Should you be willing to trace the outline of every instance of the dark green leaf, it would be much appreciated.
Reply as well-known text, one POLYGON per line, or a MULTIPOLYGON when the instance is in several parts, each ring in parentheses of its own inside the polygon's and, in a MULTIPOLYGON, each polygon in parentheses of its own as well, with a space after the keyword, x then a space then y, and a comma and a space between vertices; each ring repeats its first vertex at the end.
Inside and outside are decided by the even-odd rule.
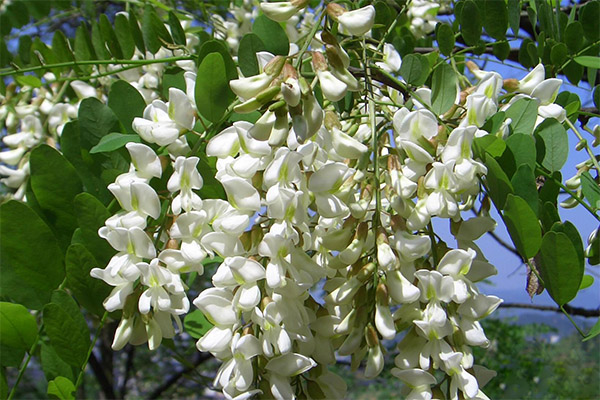
POLYGON ((86 98, 80 103, 78 115, 81 143, 82 147, 89 150, 99 142, 102 137, 112 132, 117 132, 120 130, 119 121, 114 112, 106 105, 96 98, 86 98))
POLYGON ((25 65, 29 65, 31 57, 31 51, 32 41, 31 36, 27 35, 23 35, 19 37, 19 43, 18 52, 19 56, 25 65))
POLYGON ((562 182, 562 177, 561 172, 557 171, 552 174, 552 178, 546 178, 542 180, 540 176, 540 182, 543 182, 539 194, 540 199, 544 202, 550 202, 555 205, 557 205, 558 195, 561 189, 557 182, 562 182))
POLYGON ((75 379, 72 367, 61 359, 51 345, 42 342, 40 355, 41 359, 41 366, 47 381, 57 378, 59 376, 63 376, 71 380, 75 379))
POLYGON ((570 239, 577 254, 577 259, 579 262, 579 266, 583 271, 584 267, 584 253, 583 242, 579 233, 575 225, 569 221, 563 222, 557 222, 552 226, 551 231, 556 232, 561 232, 565 234, 570 239))
POLYGON ((185 33, 181 25, 179 20, 175 14, 170 10, 168 16, 168 21, 173 39, 175 44, 186 46, 186 40, 185 33))
POLYGON ((225 73, 225 65, 221 55, 215 52, 206 56, 200 65, 198 69, 195 87, 195 98, 198 111, 206 118, 212 122, 218 122, 225 112, 229 104, 227 93, 229 89, 229 82, 225 73))
POLYGON ((556 120, 551 118, 545 120, 537 127, 535 131, 538 160, 541 159, 540 164, 551 172, 559 171, 566 162, 568 155, 568 136, 563 126, 556 120))
POLYGON ((539 203, 536 183, 536 179, 530 166, 526 164, 521 164, 511 179, 511 183, 514 189, 515 194, 525 200, 530 207, 534 212, 537 217, 538 213, 539 203))
POLYGON ((500 60, 504 60, 508 58, 509 57, 511 48, 509 43, 505 40, 501 41, 499 41, 493 44, 493 54, 500 60))
POLYGON ((519 34, 521 6, 520 0, 508 0, 507 14, 509 25, 512 31, 515 36, 519 34))
POLYGON ((142 20, 142 32, 146 48, 153 54, 156 54, 163 44, 174 43, 164 24, 157 15, 154 10, 149 4, 144 9, 142 20))
POLYGON ((598 25, 600 20, 600 2, 594 1, 590 1, 585 4, 580 10, 579 15, 579 19, 583 27, 583 33, 587 39, 593 42, 600 40, 600 30, 598 25))
POLYGON ((465 0, 461 13, 460 26, 461 24, 461 34, 466 44, 472 46, 477 44, 480 38, 482 31, 482 23, 479 9, 473 0, 465 0))
POLYGON ((78 307, 72 299, 70 300, 74 303, 70 306, 62 306, 58 304, 52 303, 47 304, 43 310, 43 318, 45 330, 55 351, 63 361, 76 368, 81 368, 86 361, 87 353, 90 343, 89 330, 79 310, 73 316, 71 312, 74 307, 78 307))
MULTIPOLYGON (((202 44, 198 53, 198 66, 202 62, 207 55, 212 53, 217 52, 222 56, 225 67, 226 75, 228 80, 238 79, 238 75, 236 66, 231 56, 228 48, 223 41, 215 40, 210 40, 202 44)), ((232 91, 231 93, 231 99, 236 98, 232 91)))
POLYGON ((490 196, 495 204, 497 209, 499 210, 503 209, 505 203, 508 195, 515 192, 508 177, 501 167, 494 158, 487 156, 485 162, 488 169, 488 173, 486 176, 487 186, 490 196))
POLYGON ((289 51, 289 43, 287 35, 282 27, 276 22, 271 20, 264 15, 260 15, 255 20, 252 27, 252 32, 258 36, 264 44, 267 50, 273 54, 287 56, 289 51))
POLYGON ((58 30, 53 34, 52 46, 52 50, 56 56, 57 60, 60 62, 69 62, 74 60, 74 57, 70 49, 67 39, 62 31, 58 30))
POLYGON ((503 1, 486 1, 481 3, 484 4, 484 10, 483 14, 484 18, 483 25, 488 35, 497 40, 501 40, 505 38, 508 27, 508 12, 506 3, 503 1))
POLYGON ((577 258, 577 253, 569 237, 564 232, 551 232, 546 233, 543 238, 541 246, 538 267, 545 286, 552 298, 561 306, 569 302, 575 297, 580 286, 584 271, 577 258))
POLYGON ((133 37, 136 46, 142 54, 146 54, 146 49, 142 32, 141 31, 140 26, 134 13, 129 13, 129 22, 131 33, 133 37))
POLYGON ((488 153, 493 157, 500 157, 506 149, 506 145, 505 142, 494 135, 486 135, 481 137, 474 139, 473 143, 473 147, 476 158, 483 160, 485 159, 485 154, 488 153))
POLYGON ((582 173, 580 178, 581 180, 582 190, 585 197, 589 202, 593 209, 600 209, 600 187, 598 183, 593 178, 590 173, 586 171, 582 173))
POLYGON ((518 60, 520 64, 526 68, 530 68, 537 64, 537 59, 532 59, 528 50, 529 44, 533 43, 531 39, 527 38, 522 41, 519 49, 518 60))
POLYGON ((550 55, 552 63, 555 65, 561 65, 565 62, 567 58, 568 52, 567 46, 563 43, 557 43, 552 47, 551 51, 551 55, 550 55))
POLYGON ((119 80, 114 82, 111 86, 108 98, 108 105, 112 110, 128 133, 135 133, 132 127, 132 123, 135 117, 142 117, 146 104, 142 96, 137 89, 136 89, 127 82, 123 80, 119 80))
POLYGON ((65 259, 67 278, 67 286, 81 305, 91 312, 99 316, 103 315, 105 310, 102 304, 103 300, 111 293, 111 287, 106 284, 102 281, 91 277, 90 272, 92 268, 103 268, 105 265, 99 265, 93 255, 81 244, 72 244, 69 248, 65 259))
POLYGON ((565 110, 568 117, 580 111, 581 105, 581 101, 578 95, 570 92, 565 91, 560 93, 559 93, 555 101, 556 104, 561 105, 565 110))
POLYGON ((536 156, 535 143, 532 136, 522 133, 514 133, 506 139, 506 144, 511 151, 514 157, 516 168, 522 164, 527 164, 532 172, 535 168, 536 162, 536 156))
POLYGON ((105 14, 101 14, 99 20, 99 26, 102 37, 110 51, 113 57, 117 59, 123 59, 123 53, 119 44, 119 42, 110 22, 105 14))
POLYGON ((109 244, 103 239, 98 236, 98 229, 103 226, 105 222, 110 216, 110 212, 106 209, 102 203, 93 196, 87 193, 82 193, 77 195, 74 201, 74 212, 77 217, 78 224, 86 247, 101 264, 106 264, 115 252, 109 244))
POLYGON ((433 71, 432 82, 432 109, 436 114, 441 115, 450 109, 455 103, 457 92, 457 82, 458 80, 455 72, 449 64, 442 63, 433 71))
POLYGON ((124 58, 125 59, 131 59, 135 51, 135 45, 133 36, 131 30, 130 24, 127 18, 124 14, 117 14, 115 18, 114 25, 114 31, 124 58))
POLYGON ((537 217, 534 212, 525 200, 520 197, 510 194, 508 194, 504 211, 504 221, 517 250, 523 259, 527 260, 535 256, 540 248, 540 245, 542 241, 541 230, 537 217))
MULTIPOLYGON (((5 346, 0 343, 0 367, 10 367, 19 368, 25 355, 26 350, 5 346)), ((4 368, 0 368, 0 372, 4 370, 4 368)), ((3 399, 6 397, 2 397, 3 399)))
POLYGON ((200 172, 204 182, 203 186, 200 190, 199 193, 202 198, 227 199, 224 189, 219 181, 215 178, 216 170, 216 158, 212 157, 206 159, 201 158, 198 164, 198 169, 200 172))
POLYGON ((257 52, 262 51, 266 49, 263 43, 259 37, 251 32, 242 37, 239 45, 238 56, 238 62, 241 72, 245 77, 257 75, 260 73, 258 62, 256 55, 257 52))
POLYGON ((593 102, 596 108, 600 108, 600 85, 596 85, 593 92, 593 102))
POLYGON ((92 21, 92 29, 91 40, 93 47, 96 56, 102 60, 110 59, 110 54, 107 48, 99 26, 95 21, 92 21))
POLYGON ((55 237, 43 220, 25 204, 12 200, 0 205, 0 248, 2 277, 0 281, 1 295, 9 297, 31 309, 40 309, 48 302, 52 291, 61 283, 65 276, 62 252, 55 237))
POLYGON ((572 60, 567 63, 563 69, 563 72, 568 79, 572 84, 577 85, 581 79, 584 71, 584 67, 573 60, 572 60))
POLYGON ((584 38, 583 33, 583 29, 582 24, 578 21, 573 21, 566 26, 564 36, 564 41, 568 50, 572 54, 576 53, 582 48, 584 38))
MULTIPOLYGON (((493 135, 486 135, 490 137, 490 138, 497 134, 500 130, 505 120, 506 116, 505 112, 499 111, 488 118, 484 124, 481 129, 482 129, 492 134, 493 135)), ((505 148, 503 146, 502 150, 505 148)), ((493 140, 489 139, 487 140, 493 140)), ((499 155, 493 155, 498 156, 499 155)))
POLYGON ((204 336, 208 330, 212 328, 213 326, 205 317, 203 313, 199 310, 195 310, 187 314, 184 319, 184 327, 186 332, 195 339, 198 339, 204 336))
POLYGON ((81 61, 90 60, 95 57, 92 41, 87 29, 84 25, 80 25, 76 31, 74 45, 74 56, 77 61, 81 61))
POLYGON ((185 72, 184 70, 178 67, 166 68, 164 75, 163 76, 162 84, 162 88, 163 98, 169 98, 169 88, 174 87, 186 92, 186 86, 184 74, 185 72))
POLYGON ((560 221, 560 217, 556 208, 556 205, 549 201, 543 203, 543 206, 540 211, 540 220, 542 224, 543 231, 546 232, 551 230, 551 228, 555 223, 560 221))
POLYGON ((56 149, 44 144, 33 149, 30 156, 31 186, 38 203, 43 210, 51 225, 57 233, 59 239, 65 249, 70 241, 70 237, 77 226, 76 220, 72 212, 74 197, 82 191, 82 184, 74 167, 56 149))
POLYGON ((402 64, 399 73, 408 83, 415 86, 419 86, 426 82, 429 72, 429 63, 426 57, 419 54, 410 54, 403 58, 402 64))
POLYGON ((443 23, 439 23, 436 28, 436 39, 441 53, 447 56, 450 56, 454 47, 455 43, 454 33, 451 26, 447 24, 443 23))
POLYGON ((60 376, 53 380, 48 383, 47 393, 49 398, 53 399, 66 400, 71 400, 75 399, 75 391, 76 389, 73 383, 67 378, 60 376))
POLYGON ((511 126, 513 130, 512 134, 521 133, 531 135, 534 127, 537 116, 537 110, 538 106, 536 101, 531 99, 522 98, 513 103, 506 112, 506 118, 511 118, 512 121, 511 126))
POLYGON ((34 317, 23 305, 6 302, 0 302, 0 342, 2 346, 6 346, 18 349, 29 351, 34 343, 37 339, 38 327, 34 317))

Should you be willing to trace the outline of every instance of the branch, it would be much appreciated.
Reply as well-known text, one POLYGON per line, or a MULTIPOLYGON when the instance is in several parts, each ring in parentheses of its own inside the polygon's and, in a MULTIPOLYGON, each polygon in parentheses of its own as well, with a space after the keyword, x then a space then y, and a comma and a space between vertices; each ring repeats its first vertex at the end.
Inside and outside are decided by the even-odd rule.
POLYGON ((89 365, 90 365, 98 383, 100 385, 101 389, 104 394, 105 398, 110 399, 115 399, 116 397, 112 385, 109 381, 102 366, 98 360, 93 351, 89 358, 89 365))
POLYGON ((170 377, 164 382, 155 389, 148 397, 148 399, 156 399, 161 397, 162 393, 169 389, 172 386, 181 378, 185 375, 191 372, 198 366, 212 357, 211 353, 197 353, 197 356, 195 360, 192 365, 184 368, 170 377))
MULTIPOLYGON (((531 309, 543 311, 551 311, 559 313, 563 312, 560 307, 539 305, 523 303, 503 303, 498 307, 503 308, 516 308, 531 309)), ((574 315, 588 318, 595 317, 600 317, 600 308, 594 309, 586 309, 578 307, 568 306, 570 305, 564 305, 563 307, 565 311, 572 315, 574 315)))
POLYGON ((125 395, 127 391, 127 383, 129 379, 133 365, 134 356, 135 350, 135 346, 129 344, 126 353, 127 357, 126 361, 123 381, 119 389, 119 393, 121 398, 125 398, 125 395))

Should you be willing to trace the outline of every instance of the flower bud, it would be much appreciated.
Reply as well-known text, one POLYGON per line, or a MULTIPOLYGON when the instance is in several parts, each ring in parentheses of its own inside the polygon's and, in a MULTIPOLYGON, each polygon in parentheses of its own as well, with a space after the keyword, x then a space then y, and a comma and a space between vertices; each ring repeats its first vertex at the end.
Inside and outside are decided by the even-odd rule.
POLYGON ((367 264, 357 273, 356 278, 359 282, 363 283, 367 281, 372 275, 375 271, 376 269, 376 265, 372 262, 371 262, 367 264))
POLYGON ((503 82, 503 88, 508 92, 512 92, 516 91, 519 87, 519 82, 517 79, 513 78, 508 78, 510 79, 505 79, 503 82))
POLYGON ((368 346, 370 347, 374 347, 379 345, 379 340, 377 332, 374 327, 370 324, 368 324, 365 328, 365 338, 368 346))

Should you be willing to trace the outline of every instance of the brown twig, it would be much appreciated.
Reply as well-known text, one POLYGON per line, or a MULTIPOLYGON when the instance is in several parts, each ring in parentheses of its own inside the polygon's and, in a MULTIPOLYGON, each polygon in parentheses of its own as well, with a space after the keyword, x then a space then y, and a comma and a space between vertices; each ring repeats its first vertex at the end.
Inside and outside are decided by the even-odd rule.
POLYGON ((209 353, 197 353, 196 358, 191 366, 186 367, 171 376, 164 382, 157 387, 148 397, 148 399, 155 399, 159 398, 162 394, 172 386, 181 378, 185 375, 191 372, 198 366, 204 362, 212 358, 212 355, 209 353))
MULTIPOLYGON (((531 304, 523 303, 503 303, 498 307, 503 308, 515 308, 532 309, 542 311, 550 311, 560 313, 564 312, 559 307, 553 306, 547 306, 531 304)), ((564 305, 563 307, 565 311, 572 315, 574 315, 589 318, 596 317, 600 317, 600 308, 594 309, 586 309, 578 307, 568 306, 570 305, 564 305)))

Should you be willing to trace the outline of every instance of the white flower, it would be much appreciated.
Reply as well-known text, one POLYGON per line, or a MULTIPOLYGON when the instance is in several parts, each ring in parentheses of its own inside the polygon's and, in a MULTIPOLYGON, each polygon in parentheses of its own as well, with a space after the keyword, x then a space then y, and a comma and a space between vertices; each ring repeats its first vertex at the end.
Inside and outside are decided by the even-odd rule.
POLYGON ((384 54, 383 57, 383 62, 376 62, 376 65, 383 70, 390 73, 395 73, 400 69, 401 65, 401 58, 399 54, 393 45, 389 43, 385 43, 383 49, 384 54))
POLYGON ((174 171, 167 184, 168 190, 172 193, 179 191, 181 192, 172 200, 171 208, 175 214, 179 214, 182 209, 188 212, 202 208, 202 199, 192 190, 201 188, 203 184, 203 180, 196 167, 199 161, 199 157, 191 157, 187 158, 180 156, 175 160, 174 171))
POLYGON ((368 5, 359 9, 345 12, 337 17, 338 21, 342 27, 355 36, 362 36, 372 28, 375 20, 375 9, 372 5, 368 5))

